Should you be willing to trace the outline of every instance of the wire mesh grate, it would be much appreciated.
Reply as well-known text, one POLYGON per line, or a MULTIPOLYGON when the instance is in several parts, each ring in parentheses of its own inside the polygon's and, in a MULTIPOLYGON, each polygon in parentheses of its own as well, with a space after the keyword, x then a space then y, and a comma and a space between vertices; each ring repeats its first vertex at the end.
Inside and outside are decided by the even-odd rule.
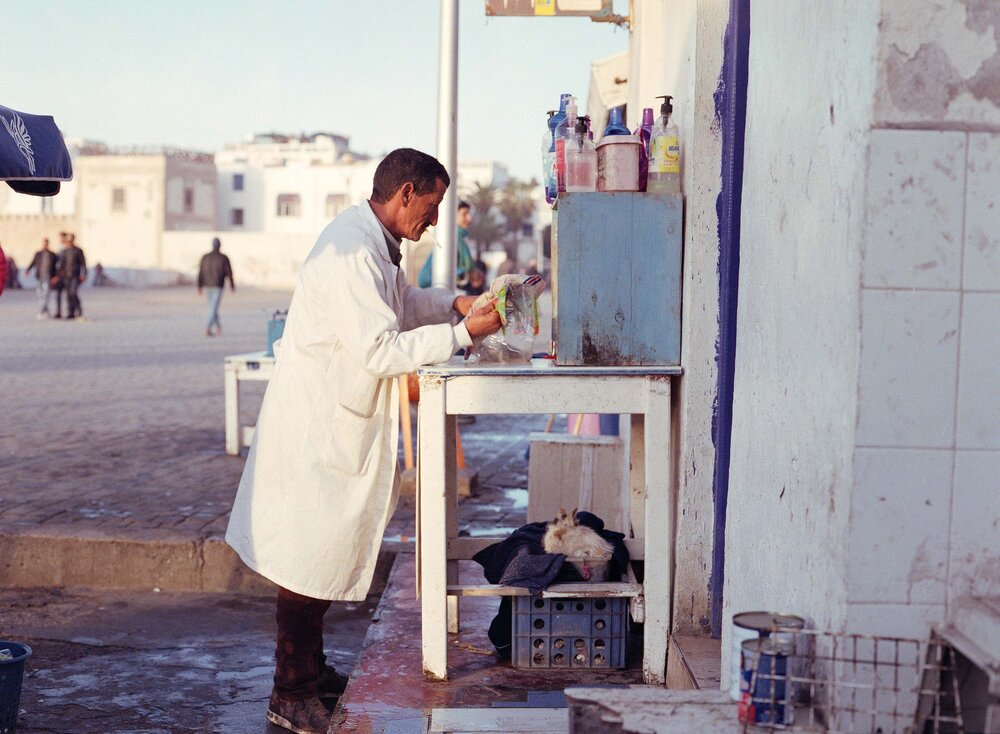
POLYGON ((740 718, 746 731, 775 729, 833 734, 964 734, 953 649, 936 635, 927 640, 803 630, 793 631, 777 629, 768 634, 744 644, 743 667, 743 699, 740 705, 740 718))

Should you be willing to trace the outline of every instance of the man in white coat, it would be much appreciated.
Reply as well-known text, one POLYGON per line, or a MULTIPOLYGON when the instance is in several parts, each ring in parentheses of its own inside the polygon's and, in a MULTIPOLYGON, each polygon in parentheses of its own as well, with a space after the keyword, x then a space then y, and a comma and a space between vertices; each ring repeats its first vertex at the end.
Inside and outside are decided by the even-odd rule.
POLYGON ((476 337, 494 333, 501 323, 494 307, 470 313, 475 296, 455 296, 450 290, 410 288, 399 268, 401 238, 416 240, 437 221, 438 209, 450 180, 445 168, 435 158, 410 148, 391 152, 375 170, 371 200, 344 211, 323 230, 301 269, 282 337, 275 345, 275 362, 225 538, 249 567, 278 584, 276 670, 267 719, 294 732, 326 732, 330 714, 324 705, 342 692, 347 680, 324 663, 322 619, 332 600, 363 601, 369 589, 383 532, 398 499, 398 377, 423 365, 445 361, 476 337), (456 327, 450 322, 457 315, 466 316, 456 327))

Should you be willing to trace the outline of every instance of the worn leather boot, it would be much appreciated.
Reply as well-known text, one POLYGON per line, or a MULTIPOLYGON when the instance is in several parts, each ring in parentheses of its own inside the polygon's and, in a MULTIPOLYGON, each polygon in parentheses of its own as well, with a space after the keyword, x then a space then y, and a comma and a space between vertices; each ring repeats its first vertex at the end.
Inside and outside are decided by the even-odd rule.
POLYGON ((324 665, 321 669, 319 677, 317 681, 317 694, 329 707, 331 698, 334 704, 346 688, 350 677, 335 670, 332 666, 324 665))
POLYGON ((315 696, 299 700, 288 700, 280 698, 276 692, 272 692, 266 716, 271 723, 298 734, 326 734, 330 723, 331 716, 330 712, 319 698, 315 696))

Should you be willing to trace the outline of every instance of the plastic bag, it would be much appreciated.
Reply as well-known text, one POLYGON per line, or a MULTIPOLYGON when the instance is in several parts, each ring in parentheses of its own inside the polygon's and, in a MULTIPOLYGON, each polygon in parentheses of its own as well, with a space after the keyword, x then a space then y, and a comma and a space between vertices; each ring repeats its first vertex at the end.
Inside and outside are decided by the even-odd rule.
POLYGON ((546 286, 545 282, 540 276, 506 275, 494 280, 489 293, 482 294, 477 301, 477 305, 493 296, 497 298, 497 306, 503 325, 498 332, 474 341, 471 354, 478 362, 507 363, 529 362, 533 352, 534 339, 539 330, 537 299, 546 286))

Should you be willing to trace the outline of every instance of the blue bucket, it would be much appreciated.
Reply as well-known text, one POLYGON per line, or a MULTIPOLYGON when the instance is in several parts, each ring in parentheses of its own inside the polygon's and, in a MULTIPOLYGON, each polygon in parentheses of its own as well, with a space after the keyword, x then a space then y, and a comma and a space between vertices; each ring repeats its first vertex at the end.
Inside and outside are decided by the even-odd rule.
POLYGON ((13 642, 0 641, 0 734, 13 734, 16 729, 25 662, 32 653, 30 646, 13 642))

